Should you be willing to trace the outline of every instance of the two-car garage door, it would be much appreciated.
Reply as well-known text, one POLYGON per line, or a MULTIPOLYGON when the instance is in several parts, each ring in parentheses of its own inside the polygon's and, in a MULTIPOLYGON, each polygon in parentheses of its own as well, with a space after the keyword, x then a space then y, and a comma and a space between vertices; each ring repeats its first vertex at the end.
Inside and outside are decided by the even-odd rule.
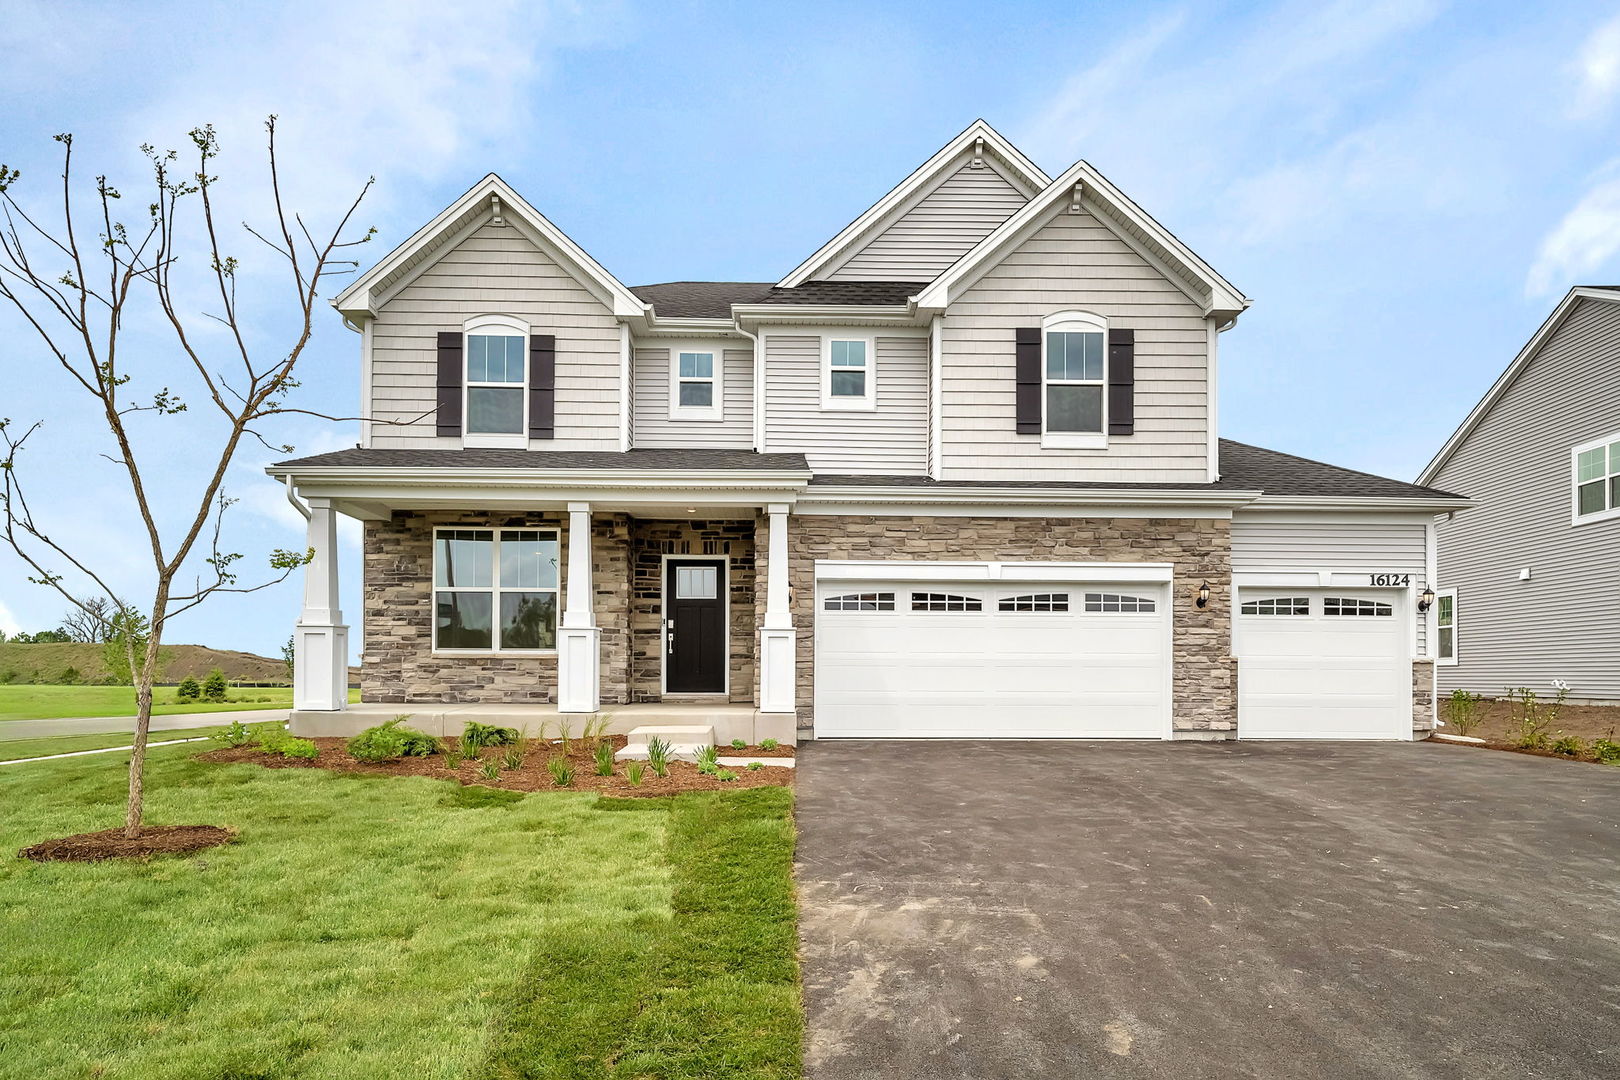
POLYGON ((1163 738, 1169 731, 1170 674, 1168 600, 1163 584, 969 583, 864 580, 818 584, 815 642, 816 726, 818 737, 973 738, 1163 738))

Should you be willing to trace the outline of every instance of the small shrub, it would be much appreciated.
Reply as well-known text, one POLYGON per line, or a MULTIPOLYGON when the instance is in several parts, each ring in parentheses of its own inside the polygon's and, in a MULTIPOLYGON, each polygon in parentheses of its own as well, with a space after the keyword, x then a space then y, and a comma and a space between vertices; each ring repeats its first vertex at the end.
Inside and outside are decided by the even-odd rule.
POLYGON ((664 777, 668 775, 670 745, 667 741, 655 736, 646 743, 648 765, 657 777, 664 777))
POLYGON ((560 716, 557 722, 557 727, 558 735, 562 751, 564 755, 568 754, 570 750, 570 723, 568 717, 560 716))
POLYGON ((1612 738, 1598 738, 1593 741, 1591 748, 1594 758, 1601 763, 1620 765, 1620 741, 1616 741, 1612 738))
POLYGON ((282 740, 279 751, 283 757, 292 759, 315 760, 320 754, 317 746, 312 740, 290 737, 282 740))
POLYGON ((766 738, 759 743, 760 750, 771 751, 777 749, 780 745, 779 741, 773 738, 766 738))
POLYGON ((593 754, 597 776, 613 776, 614 750, 612 744, 604 741, 596 744, 593 754))
POLYGON ((515 744, 520 735, 515 729, 470 722, 465 725, 461 740, 463 753, 474 754, 483 747, 504 746, 515 744))
POLYGON ((465 756, 459 751, 446 751, 445 764, 447 768, 453 771, 459 769, 463 762, 465 756))
POLYGON ((349 740, 346 747, 349 754, 357 760, 374 763, 393 761, 405 756, 428 756, 443 749, 441 741, 425 733, 401 726, 410 716, 406 714, 380 725, 367 729, 349 740))
POLYGON ((213 740, 233 748, 241 747, 255 741, 255 734, 244 724, 238 719, 222 730, 212 733, 209 737, 213 740))
POLYGON ((523 762, 523 756, 522 752, 515 748, 508 748, 502 755, 501 760, 504 767, 508 770, 516 770, 521 769, 523 762))
POLYGON ((582 738, 590 744, 593 750, 602 742, 612 721, 612 714, 597 714, 586 720, 582 732, 582 738))
POLYGON ((502 770, 500 762, 492 759, 487 761, 482 762, 479 769, 479 773, 482 778, 486 780, 497 780, 501 774, 502 770))
POLYGON ((764 765, 758 761, 752 761, 745 767, 750 771, 757 771, 763 769, 764 765))
POLYGON ((20 674, 16 668, 8 668, 0 672, 0 684, 12 684, 17 682, 20 678, 20 674))
POLYGON ((1514 744, 1521 749, 1543 750, 1548 748, 1551 740, 1544 730, 1550 720, 1544 714, 1535 692, 1527 687, 1509 688, 1508 697, 1513 717, 1518 725, 1518 734, 1514 744))
POLYGON ((701 770, 703 766, 717 766, 718 748, 710 744, 699 749, 694 760, 701 770))
POLYGON ((742 750, 747 747, 747 743, 742 738, 734 738, 730 743, 730 745, 733 749, 742 750))
POLYGON ((57 681, 61 684, 66 685, 76 685, 82 681, 82 677, 80 671, 75 666, 69 665, 63 669, 59 676, 57 681))
POLYGON ((1562 735, 1551 743, 1550 748, 1553 753, 1573 758, 1578 758, 1584 756, 1586 752, 1585 742, 1577 736, 1569 735, 1562 735))
POLYGON ((718 765, 714 762, 700 761, 696 766, 698 774, 711 775, 717 775, 720 770, 718 765))
POLYGON ((547 769, 555 786, 564 787, 572 785, 575 773, 572 765, 566 757, 555 757, 548 760, 547 769))
POLYGON ((175 690, 175 697, 178 702, 195 702, 200 699, 202 691, 201 685, 194 677, 188 676, 179 683, 175 690))
POLYGON ((1451 693, 1446 705, 1446 722, 1460 735, 1468 737, 1481 721, 1479 710, 1483 700, 1481 696, 1471 694, 1459 688, 1451 693))
POLYGON ((204 700, 211 702, 224 702, 228 697, 229 686, 225 676, 220 668, 216 667, 207 674, 201 686, 201 695, 204 700))
POLYGON ((720 770, 713 774, 719 781, 724 782, 736 781, 738 778, 737 774, 728 770, 720 770))
POLYGON ((625 774, 628 782, 633 786, 641 786, 644 776, 646 766, 640 760, 630 760, 627 765, 625 774))

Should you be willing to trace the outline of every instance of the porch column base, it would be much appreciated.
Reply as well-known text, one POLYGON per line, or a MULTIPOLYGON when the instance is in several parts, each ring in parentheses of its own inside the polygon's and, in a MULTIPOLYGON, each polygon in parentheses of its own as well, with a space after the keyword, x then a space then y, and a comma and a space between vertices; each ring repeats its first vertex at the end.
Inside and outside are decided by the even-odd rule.
POLYGON ((562 713, 596 713, 600 706, 599 674, 600 629, 596 627, 565 627, 558 629, 558 711, 562 713))
POLYGON ((295 627, 293 706, 294 710, 333 711, 346 709, 348 701, 348 626, 339 624, 301 623, 295 627))
POLYGON ((796 706, 796 631, 791 629, 765 629, 760 632, 759 662, 760 680, 760 712, 765 713, 794 713, 796 706))

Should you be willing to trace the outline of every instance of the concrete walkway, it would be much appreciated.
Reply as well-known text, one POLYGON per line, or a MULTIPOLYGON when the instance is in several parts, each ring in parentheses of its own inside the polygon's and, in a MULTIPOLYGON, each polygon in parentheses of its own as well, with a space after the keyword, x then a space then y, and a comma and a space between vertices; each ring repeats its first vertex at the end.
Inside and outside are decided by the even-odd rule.
MULTIPOLYGON (((134 732, 137 716, 95 717, 0 721, 0 741, 41 738, 69 735, 134 732)), ((149 730, 153 732, 168 731, 216 725, 227 725, 236 720, 249 724, 287 722, 290 710, 285 708, 264 709, 182 714, 151 717, 149 730)))

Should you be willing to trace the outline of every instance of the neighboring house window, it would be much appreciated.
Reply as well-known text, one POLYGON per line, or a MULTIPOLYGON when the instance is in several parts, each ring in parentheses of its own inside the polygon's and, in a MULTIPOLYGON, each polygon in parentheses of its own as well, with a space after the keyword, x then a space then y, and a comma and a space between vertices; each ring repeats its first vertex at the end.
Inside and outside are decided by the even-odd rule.
POLYGON ((1454 665, 1457 661, 1457 621, 1456 590, 1441 590, 1436 597, 1436 626, 1437 638, 1436 655, 1439 662, 1454 665))
POLYGON ((1066 312, 1048 317, 1043 324, 1043 446, 1081 448, 1106 446, 1105 424, 1106 324, 1102 318, 1084 312, 1066 312))
POLYGON ((1574 517, 1578 521, 1620 516, 1620 432, 1601 440, 1576 447, 1573 452, 1575 477, 1574 517))
POLYGON ((553 530, 443 528, 434 533, 434 650, 439 651, 533 651, 555 649, 558 601, 559 555, 558 533, 553 530))
POLYGON ((528 333, 525 324, 505 317, 487 316, 470 321, 465 328, 465 384, 463 430, 465 443, 474 446, 527 446, 527 369, 528 333))
POLYGON ((723 350, 717 346, 686 345, 673 349, 673 362, 671 366, 671 418, 691 420, 722 420, 723 387, 723 350))
POLYGON ((875 407, 875 368, 874 343, 871 338, 824 338, 822 361, 822 395, 824 408, 849 409, 870 409, 875 407))

